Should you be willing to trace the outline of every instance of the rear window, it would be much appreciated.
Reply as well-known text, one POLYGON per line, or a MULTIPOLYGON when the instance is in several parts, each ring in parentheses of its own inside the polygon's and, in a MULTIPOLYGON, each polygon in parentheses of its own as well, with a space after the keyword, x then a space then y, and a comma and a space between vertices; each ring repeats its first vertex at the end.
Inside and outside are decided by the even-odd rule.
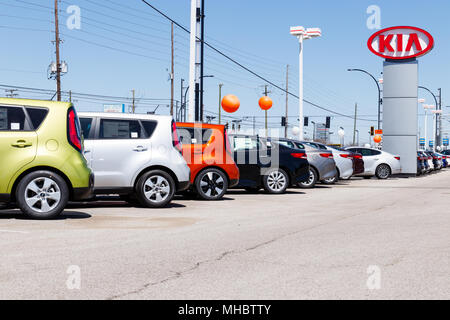
POLYGON ((139 121, 131 120, 102 119, 100 125, 100 133, 99 135, 100 139, 139 139, 143 137, 142 130, 139 121))
POLYGON ((5 131, 23 131, 31 129, 27 123, 25 113, 23 107, 7 107, 0 107, 0 130, 5 131))
POLYGON ((196 145, 201 144, 206 144, 210 141, 212 134, 212 130, 210 129, 195 128, 177 127, 177 131, 179 136, 180 142, 184 144, 192 144, 196 145))
POLYGON ((46 117, 48 113, 48 110, 43 108, 38 108, 26 107, 27 112, 29 116, 34 129, 37 130, 40 126, 46 117))
POLYGON ((150 138, 155 130, 157 125, 157 122, 155 121, 141 121, 142 125, 144 128, 147 138, 150 138))

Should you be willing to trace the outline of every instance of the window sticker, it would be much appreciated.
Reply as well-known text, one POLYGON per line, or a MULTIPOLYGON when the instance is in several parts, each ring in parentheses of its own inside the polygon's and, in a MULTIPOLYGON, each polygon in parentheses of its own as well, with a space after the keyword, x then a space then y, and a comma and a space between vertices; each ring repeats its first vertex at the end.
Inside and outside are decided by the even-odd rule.
POLYGON ((11 123, 11 130, 20 130, 20 123, 11 123))
POLYGON ((138 133, 136 132, 131 132, 131 138, 138 138, 138 133))

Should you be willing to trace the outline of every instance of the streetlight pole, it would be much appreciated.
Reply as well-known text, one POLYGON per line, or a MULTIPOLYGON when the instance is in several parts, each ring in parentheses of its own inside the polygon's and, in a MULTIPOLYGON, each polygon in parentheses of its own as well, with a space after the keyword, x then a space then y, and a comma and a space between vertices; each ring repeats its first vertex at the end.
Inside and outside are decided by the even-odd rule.
POLYGON ((291 35, 296 36, 299 42, 299 128, 300 130, 299 135, 299 139, 302 140, 304 139, 304 117, 303 94, 303 41, 315 37, 321 37, 321 28, 310 28, 306 29, 301 26, 297 27, 291 27, 290 31, 291 35))
MULTIPOLYGON (((422 89, 427 91, 433 96, 435 103, 435 107, 437 111, 439 107, 439 104, 436 95, 429 89, 423 86, 420 86, 417 88, 422 89)), ((436 145, 438 141, 437 136, 437 132, 433 131, 434 146, 433 148, 436 148, 436 145)), ((437 116, 434 125, 434 127, 436 127, 438 119, 438 117, 437 116)))
POLYGON ((348 69, 347 71, 351 72, 354 71, 362 72, 370 76, 375 82, 377 86, 378 92, 378 130, 381 130, 381 105, 382 101, 381 94, 381 89, 378 81, 373 75, 366 71, 362 69, 348 69))

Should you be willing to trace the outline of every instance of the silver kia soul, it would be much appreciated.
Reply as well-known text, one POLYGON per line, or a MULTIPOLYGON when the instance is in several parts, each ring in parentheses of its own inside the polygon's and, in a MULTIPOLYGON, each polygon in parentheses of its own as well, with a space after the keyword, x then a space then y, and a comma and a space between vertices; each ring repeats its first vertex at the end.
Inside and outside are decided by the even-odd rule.
POLYGON ((190 170, 183 157, 181 145, 179 141, 175 123, 171 116, 165 116, 111 113, 79 113, 84 140, 84 153, 89 165, 95 175, 94 194, 117 194, 130 203, 138 202, 142 205, 148 207, 162 207, 167 205, 172 199, 175 193, 186 190, 190 184, 190 170))

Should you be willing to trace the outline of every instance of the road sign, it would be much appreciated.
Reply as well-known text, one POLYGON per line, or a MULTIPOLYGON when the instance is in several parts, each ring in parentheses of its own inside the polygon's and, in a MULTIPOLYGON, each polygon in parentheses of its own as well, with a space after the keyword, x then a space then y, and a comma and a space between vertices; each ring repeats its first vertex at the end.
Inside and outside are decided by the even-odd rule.
POLYGON ((111 113, 125 113, 125 104, 105 104, 103 105, 104 109, 104 112, 111 113))
POLYGON ((431 140, 429 142, 429 147, 433 147, 434 146, 434 142, 435 141, 431 140))
POLYGON ((382 135, 383 134, 383 130, 375 130, 375 135, 382 135))
POLYGON ((444 138, 443 141, 443 145, 445 146, 449 146, 449 138, 444 138))

